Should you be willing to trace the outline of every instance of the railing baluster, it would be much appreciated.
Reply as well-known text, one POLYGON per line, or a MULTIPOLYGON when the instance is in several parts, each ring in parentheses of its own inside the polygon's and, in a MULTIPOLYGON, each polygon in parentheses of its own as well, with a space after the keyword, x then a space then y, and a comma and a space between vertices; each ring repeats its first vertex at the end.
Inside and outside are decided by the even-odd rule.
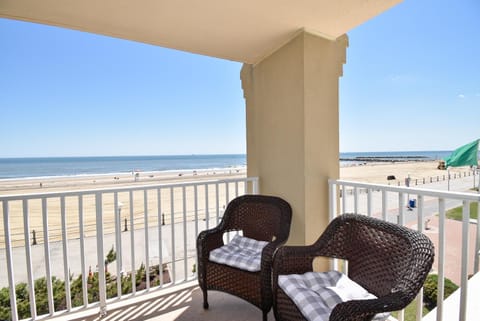
POLYGON ((188 279, 188 267, 187 246, 187 220, 186 189, 184 185, 182 188, 182 197, 183 217, 183 238, 184 246, 183 250, 184 264, 184 276, 185 276, 184 280, 187 281, 188 279))
POLYGON ((439 255, 438 262, 438 269, 437 300, 437 321, 443 321, 443 308, 444 288, 445 266, 445 213, 445 199, 440 198, 438 202, 439 212, 439 246, 438 251, 439 255))
POLYGON ((235 181, 235 197, 238 197, 239 195, 238 181, 235 181))
POLYGON ((359 213, 358 208, 358 188, 356 187, 355 186, 353 191, 354 195, 354 213, 358 214, 359 213))
POLYGON ((341 185, 341 189, 342 205, 341 212, 339 213, 346 213, 346 200, 347 196, 346 193, 346 189, 345 185, 341 185))
MULTIPOLYGON (((418 198, 417 211, 417 230, 422 233, 423 233, 424 229, 424 215, 423 211, 424 207, 424 199, 422 195, 418 195, 417 198, 418 198)), ((422 319, 423 315, 423 287, 422 287, 419 292, 416 299, 417 300, 416 305, 416 320, 419 321, 422 319)))
POLYGON ((259 188, 260 188, 259 184, 259 180, 257 176, 252 182, 253 182, 252 193, 254 194, 258 194, 259 192, 259 188))
POLYGON ((216 203, 216 223, 218 226, 219 222, 220 212, 219 195, 219 186, 218 181, 215 185, 216 203))
POLYGON ((122 269, 122 253, 121 226, 121 221, 119 207, 118 194, 116 191, 114 194, 114 217, 115 227, 116 255, 117 283, 117 298, 121 299, 122 295, 122 285, 121 281, 123 272, 122 269))
MULTIPOLYGON (((226 202, 225 206, 228 206, 230 200, 229 193, 229 185, 227 181, 226 180, 225 185, 226 202)), ((227 243, 230 242, 230 232, 228 232, 227 234, 226 232, 227 243)))
POLYGON ((474 264, 474 273, 478 273, 479 271, 480 248, 480 202, 477 202, 477 219, 476 230, 475 245, 474 264))
POLYGON ((460 300, 460 306, 459 321, 465 321, 466 319, 467 300, 468 286, 468 253, 469 245, 468 243, 469 239, 470 201, 463 201, 463 209, 462 236, 462 258, 461 277, 460 300))
POLYGON ((47 200, 44 196, 42 199, 42 214, 43 224, 44 246, 45 263, 46 273, 46 279, 48 299, 49 314, 52 315, 54 311, 53 290, 52 285, 51 265, 50 258, 50 246, 48 230, 48 219, 47 204, 47 200))
POLYGON ((87 281, 87 277, 85 257, 85 237, 84 224, 83 201, 83 196, 78 196, 78 200, 79 222, 79 236, 80 248, 82 279, 82 284, 83 306, 86 308, 88 305, 88 296, 87 281))
POLYGON ((24 199, 22 202, 23 213, 24 229, 24 234, 26 257, 27 272, 27 276, 29 291, 29 298, 31 317, 34 321, 37 317, 36 308, 35 291, 33 275, 32 264, 31 244, 30 237, 30 223, 28 209, 28 200, 24 199))
POLYGON ((209 219, 210 221, 209 214, 209 199, 208 184, 207 182, 204 186, 205 192, 205 213, 206 229, 209 229, 209 219))
POLYGON ((160 288, 164 287, 163 286, 163 251, 162 247, 163 247, 162 226, 162 207, 161 194, 161 190, 159 187, 157 190, 157 197, 158 201, 157 203, 158 209, 157 213, 158 225, 158 232, 159 258, 160 288))
POLYGON ((382 219, 385 221, 387 221, 387 192, 384 190, 382 190, 382 219))
POLYGON ((150 289, 150 273, 149 240, 149 234, 148 213, 148 196, 147 189, 144 189, 144 195, 143 199, 144 205, 144 224, 145 256, 145 264, 146 286, 146 290, 149 291, 150 289))
POLYGON ((227 182, 225 182, 225 186, 226 200, 226 204, 227 206, 230 201, 230 197, 229 193, 230 195, 229 188, 229 183, 227 182))
POLYGON ((368 216, 372 216, 372 196, 373 190, 369 188, 367 190, 367 214, 368 216))
POLYGON ((65 204, 65 197, 61 197, 60 201, 61 215, 62 234, 63 256, 64 271, 65 293, 67 307, 67 311, 70 311, 72 308, 71 299, 69 267, 68 252, 68 245, 67 224, 65 204))
MULTIPOLYGON (((198 228, 198 218, 199 220, 198 213, 198 192, 197 185, 194 185, 194 223, 195 235, 195 239, 196 239, 199 233, 198 228)), ((198 258, 196 254, 195 256, 195 265, 197 269, 198 267, 198 258)))
POLYGON ((336 207, 337 203, 337 198, 336 187, 337 186, 330 182, 329 183, 329 221, 332 221, 337 215, 336 207))
POLYGON ((172 271, 172 281, 174 285, 176 282, 176 273, 175 252, 175 228, 174 211, 175 207, 174 206, 174 188, 170 186, 170 190, 171 210, 171 239, 172 237, 171 243, 172 271))
POLYGON ((107 314, 106 303, 106 275, 105 270, 104 251, 103 247, 104 243, 103 212, 103 208, 102 193, 100 192, 95 193, 96 217, 97 248, 98 279, 99 299, 100 304, 99 309, 99 315, 103 317, 107 314))
POLYGON ((11 241, 9 215, 10 217, 9 208, 9 202, 4 200, 2 204, 3 208, 3 222, 5 237, 6 260, 7 266, 7 270, 9 285, 10 306, 11 310, 11 317, 13 321, 18 321, 18 312, 17 308, 15 288, 14 273, 11 241))
POLYGON ((403 309, 399 311, 398 312, 397 320, 400 321, 404 321, 404 309, 403 309))
MULTIPOLYGON (((329 183, 329 221, 332 221, 337 215, 337 209, 336 211, 337 203, 337 194, 336 192, 337 186, 330 182, 329 183)), ((338 271, 338 259, 331 259, 330 262, 330 269, 333 270, 338 271)))
POLYGON ((131 189, 129 192, 129 199, 130 221, 130 236, 131 258, 131 273, 132 291, 132 295, 133 297, 136 293, 136 277, 135 254, 135 237, 134 214, 134 203, 133 192, 131 189))
POLYGON ((402 226, 404 226, 405 222, 405 215, 404 211, 405 203, 405 194, 403 193, 399 193, 399 210, 398 219, 397 223, 402 226))
MULTIPOLYGON (((397 224, 404 226, 405 222, 404 203, 405 205, 405 194, 401 192, 399 193, 398 202, 399 210, 397 220, 397 224)), ((397 320, 400 321, 404 321, 405 311, 405 309, 401 309, 403 310, 398 311, 397 320)), ((385 216, 386 218, 386 213, 385 216)))

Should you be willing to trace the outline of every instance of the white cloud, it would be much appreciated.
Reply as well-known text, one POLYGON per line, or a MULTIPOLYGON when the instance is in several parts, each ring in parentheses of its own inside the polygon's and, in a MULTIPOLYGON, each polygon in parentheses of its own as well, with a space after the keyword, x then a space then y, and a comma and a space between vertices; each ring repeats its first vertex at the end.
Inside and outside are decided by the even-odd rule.
POLYGON ((465 97, 465 95, 461 94, 460 93, 457 97, 460 99, 464 99, 465 97))

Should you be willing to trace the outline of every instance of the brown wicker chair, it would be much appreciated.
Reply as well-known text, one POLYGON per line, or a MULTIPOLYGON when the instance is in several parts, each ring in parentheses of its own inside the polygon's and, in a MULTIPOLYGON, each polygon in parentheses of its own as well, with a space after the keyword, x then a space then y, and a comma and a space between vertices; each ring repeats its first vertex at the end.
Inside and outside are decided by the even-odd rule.
POLYGON ((275 254, 273 265, 273 290, 274 300, 273 305, 276 321, 306 320, 293 302, 278 285, 278 275, 301 274, 312 271, 312 262, 314 258, 320 256, 344 259, 348 261, 348 277, 379 298, 368 300, 354 300, 341 303, 336 305, 330 315, 329 320, 357 321, 370 320, 377 313, 400 310, 404 308, 414 299, 421 288, 431 268, 434 257, 434 250, 432 242, 423 234, 401 226, 365 216, 352 214, 345 214, 334 219, 316 242, 309 246, 289 246, 281 247, 275 254))
POLYGON ((258 307, 263 313, 263 320, 267 320, 267 315, 272 305, 271 268, 274 251, 287 240, 289 234, 291 219, 291 207, 287 202, 280 198, 272 196, 256 195, 244 195, 233 200, 228 204, 220 224, 215 228, 201 232, 197 239, 198 265, 198 274, 199 284, 203 292, 204 308, 208 310, 207 290, 216 290, 226 292, 239 297, 258 307), (250 272, 209 261, 209 252, 224 245, 223 234, 226 232, 243 230, 243 236, 270 243, 263 249, 261 259, 261 270, 257 272, 250 272))

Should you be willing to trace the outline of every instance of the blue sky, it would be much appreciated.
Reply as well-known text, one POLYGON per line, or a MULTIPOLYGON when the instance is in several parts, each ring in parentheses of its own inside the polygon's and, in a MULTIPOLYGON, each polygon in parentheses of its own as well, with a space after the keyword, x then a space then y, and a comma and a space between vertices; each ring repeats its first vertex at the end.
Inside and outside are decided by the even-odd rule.
MULTIPOLYGON (((245 103, 239 77, 241 64, 123 40, 53 27, 0 19, 0 116, 0 157, 59 156, 205 154, 218 153, 245 153, 245 103)), ((342 152, 383 151, 450 150, 480 137, 480 0, 438 0, 406 1, 348 33, 350 44, 343 76, 340 80, 340 147, 342 152)))

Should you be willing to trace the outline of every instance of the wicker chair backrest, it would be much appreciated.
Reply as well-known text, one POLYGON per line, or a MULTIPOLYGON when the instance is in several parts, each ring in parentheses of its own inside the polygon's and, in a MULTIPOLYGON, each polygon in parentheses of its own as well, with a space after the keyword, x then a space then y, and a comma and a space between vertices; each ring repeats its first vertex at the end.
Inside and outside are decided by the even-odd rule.
POLYGON ((383 296, 395 292, 402 292, 409 296, 415 296, 423 285, 424 279, 429 272, 433 261, 434 252, 432 243, 425 235, 398 225, 360 215, 348 214, 337 217, 331 223, 323 235, 314 245, 326 244, 327 255, 348 260, 348 271, 349 277, 377 296, 383 296))
POLYGON ((272 241, 276 239, 285 240, 288 238, 291 219, 291 207, 287 202, 280 198, 272 196, 258 195, 245 195, 232 200, 227 207, 220 225, 222 229, 228 230, 242 230, 244 236, 255 239, 265 241, 272 241))

